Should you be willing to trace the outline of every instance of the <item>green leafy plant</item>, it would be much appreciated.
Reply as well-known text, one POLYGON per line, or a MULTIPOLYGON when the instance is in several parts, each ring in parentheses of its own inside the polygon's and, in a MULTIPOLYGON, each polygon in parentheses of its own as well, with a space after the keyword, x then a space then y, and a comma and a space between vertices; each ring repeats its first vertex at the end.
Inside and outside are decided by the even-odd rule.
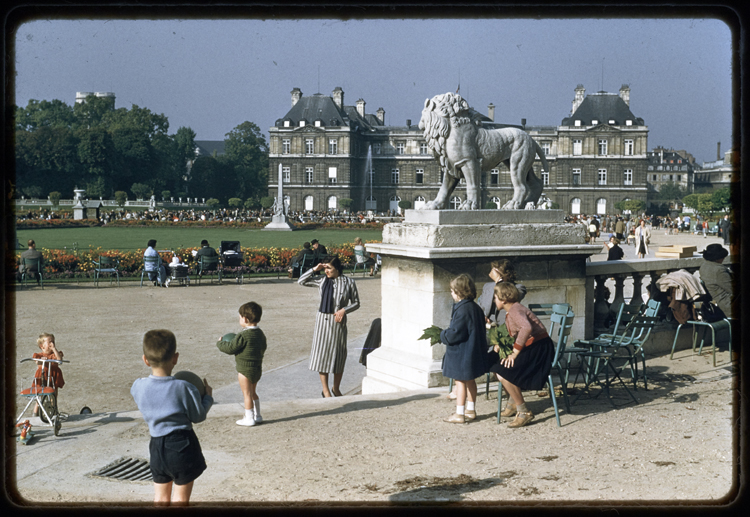
POLYGON ((431 346, 436 344, 440 342, 440 335, 443 329, 434 325, 425 329, 423 335, 419 338, 420 340, 425 339, 429 339, 431 346))
POLYGON ((513 350, 514 338, 509 335, 506 324, 501 325, 492 327, 488 332, 487 338, 489 346, 498 346, 499 350, 498 353, 501 360, 512 354, 513 350))

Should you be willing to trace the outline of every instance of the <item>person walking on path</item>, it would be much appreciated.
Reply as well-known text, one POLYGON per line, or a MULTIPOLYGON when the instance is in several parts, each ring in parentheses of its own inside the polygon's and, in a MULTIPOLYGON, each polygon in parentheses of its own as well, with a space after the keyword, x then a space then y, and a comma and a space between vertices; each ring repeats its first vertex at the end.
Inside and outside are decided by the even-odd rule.
POLYGON ((635 242, 638 258, 644 258, 648 253, 648 245, 650 242, 651 233, 650 228, 647 227, 644 219, 641 219, 640 224, 635 230, 635 242))
POLYGON ((297 284, 308 287, 315 287, 319 288, 320 304, 316 317, 309 369, 319 373, 323 391, 322 396, 328 398, 332 396, 342 396, 340 389, 347 353, 347 324, 346 315, 360 308, 358 291, 354 279, 342 275, 343 267, 337 256, 328 262, 318 264, 301 275, 297 284), (324 269, 325 276, 314 278, 313 274, 324 269), (333 388, 329 389, 329 373, 333 373, 333 388))
POLYGON ((729 229, 731 224, 729 220, 729 215, 725 214, 718 224, 723 240, 723 245, 728 246, 730 242, 729 237, 729 229))

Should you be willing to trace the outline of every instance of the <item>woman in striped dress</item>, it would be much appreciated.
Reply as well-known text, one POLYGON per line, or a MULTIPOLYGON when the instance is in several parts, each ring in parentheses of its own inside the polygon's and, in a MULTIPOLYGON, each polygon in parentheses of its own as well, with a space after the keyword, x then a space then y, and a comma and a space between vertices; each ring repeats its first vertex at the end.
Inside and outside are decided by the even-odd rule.
POLYGON ((357 310, 360 306, 357 288, 353 279, 342 275, 343 267, 337 256, 327 263, 320 263, 300 276, 298 283, 303 286, 318 287, 321 303, 317 314, 312 346, 309 369, 319 372, 324 397, 341 396, 340 385, 343 374, 347 352, 347 337, 346 314, 357 310), (329 390, 328 382, 329 372, 334 374, 332 390, 329 390), (325 277, 313 278, 314 273, 323 270, 325 277))

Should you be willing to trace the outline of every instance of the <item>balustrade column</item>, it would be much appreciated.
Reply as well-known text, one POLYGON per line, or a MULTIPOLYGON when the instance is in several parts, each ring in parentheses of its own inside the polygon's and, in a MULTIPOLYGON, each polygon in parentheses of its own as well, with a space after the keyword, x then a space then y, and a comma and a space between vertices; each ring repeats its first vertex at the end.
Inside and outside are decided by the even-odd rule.
POLYGON ((642 295, 642 280, 644 276, 643 274, 633 273, 633 295, 631 299, 630 304, 635 304, 644 303, 642 295))
POLYGON ((609 310, 610 314, 613 318, 611 319, 615 320, 618 312, 621 305, 625 303, 624 292, 624 282, 628 275, 614 275, 615 287, 615 294, 609 310))
POLYGON ((607 304, 607 299, 605 295, 605 282, 607 277, 596 275, 595 280, 596 284, 595 288, 594 317, 594 328, 596 334, 607 329, 605 323, 609 314, 609 308, 607 304))

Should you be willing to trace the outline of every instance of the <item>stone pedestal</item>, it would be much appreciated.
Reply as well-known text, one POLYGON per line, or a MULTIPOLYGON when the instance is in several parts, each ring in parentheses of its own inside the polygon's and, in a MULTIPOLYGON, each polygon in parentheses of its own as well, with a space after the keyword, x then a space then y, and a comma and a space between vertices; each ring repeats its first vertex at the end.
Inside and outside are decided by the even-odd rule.
POLYGON ((87 208, 84 206, 74 206, 73 209, 74 220, 83 220, 87 219, 87 208))
POLYGON ((572 331, 582 337, 585 311, 586 282, 585 265, 587 257, 600 251, 601 246, 584 244, 585 231, 582 226, 564 223, 562 210, 536 210, 421 211, 406 210, 404 223, 389 224, 384 227, 382 244, 367 244, 367 252, 380 254, 382 259, 382 326, 381 347, 367 356, 367 376, 363 379, 362 393, 367 394, 426 388, 447 385, 448 379, 443 378, 441 364, 446 345, 430 346, 429 340, 418 340, 424 330, 434 324, 444 329, 449 325, 453 302, 450 293, 450 281, 460 273, 468 273, 474 280, 480 293, 483 284, 489 281, 490 261, 502 258, 509 258, 516 266, 518 281, 529 289, 523 304, 563 302, 571 304, 577 316, 572 331))
POLYGON ((286 215, 282 214, 278 215, 272 215, 272 221, 265 226, 262 230, 288 231, 292 231, 295 229, 293 225, 288 222, 286 215))

